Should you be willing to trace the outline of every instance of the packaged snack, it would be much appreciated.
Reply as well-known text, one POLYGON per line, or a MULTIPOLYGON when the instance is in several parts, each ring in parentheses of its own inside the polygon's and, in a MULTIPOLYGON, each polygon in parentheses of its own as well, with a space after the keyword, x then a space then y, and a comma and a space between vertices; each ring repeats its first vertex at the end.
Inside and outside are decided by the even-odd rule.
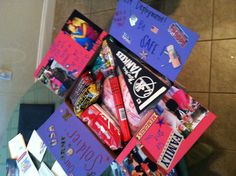
POLYGON ((70 96, 70 99, 74 109, 76 116, 80 116, 80 115, 82 112, 84 110, 90 105, 96 102, 99 97, 99 96, 101 93, 100 89, 101 83, 101 79, 102 81, 103 77, 102 73, 97 74, 96 83, 93 79, 90 73, 87 70, 81 77, 79 81, 72 92, 70 96))
POLYGON ((143 62, 141 62, 139 58, 133 53, 125 48, 124 46, 111 36, 107 36, 105 40, 106 40, 114 58, 115 63, 117 67, 119 67, 121 71, 124 76, 125 81, 131 96, 135 106, 136 110, 139 114, 149 108, 151 104, 155 103, 158 100, 166 93, 170 86, 171 82, 166 78, 162 75, 143 62))
MULTIPOLYGON (((140 127, 145 123, 147 118, 148 118, 147 113, 147 111, 145 111, 140 114, 138 114, 135 107, 132 99, 126 84, 124 79, 123 75, 119 75, 119 81, 122 92, 122 95, 128 120, 130 129, 132 134, 135 134, 140 127)), ((105 79, 104 81, 103 88, 103 92, 102 99, 104 104, 112 115, 116 117, 116 113, 115 106, 111 89, 110 83, 108 79, 105 79)))
POLYGON ((118 126, 114 120, 97 104, 94 104, 90 106, 81 114, 80 119, 81 117, 82 121, 86 122, 92 131, 107 145, 113 150, 118 150, 116 149, 121 148, 121 139, 120 130, 118 126))
MULTIPOLYGON (((37 132, 46 145, 48 150, 58 162, 53 166, 52 170, 54 171, 59 168, 60 171, 63 169, 67 176, 100 176, 104 171, 112 162, 114 158, 113 154, 105 148, 97 138, 80 119, 77 118, 71 110, 71 109, 67 104, 63 103, 56 110, 50 117, 37 131, 37 132)), ((59 175, 62 176, 63 174, 61 171, 59 175)), ((34 174, 29 176, 35 176, 34 174)))
POLYGON ((94 74, 101 72, 107 77, 110 83, 111 90, 114 103, 115 113, 120 125, 122 139, 124 142, 128 142, 131 138, 131 135, 126 114, 124 104, 120 87, 118 77, 116 73, 116 68, 114 60, 111 49, 108 44, 107 40, 106 39, 102 41, 102 46, 99 51, 99 55, 98 55, 94 66, 92 70, 96 73, 94 74))

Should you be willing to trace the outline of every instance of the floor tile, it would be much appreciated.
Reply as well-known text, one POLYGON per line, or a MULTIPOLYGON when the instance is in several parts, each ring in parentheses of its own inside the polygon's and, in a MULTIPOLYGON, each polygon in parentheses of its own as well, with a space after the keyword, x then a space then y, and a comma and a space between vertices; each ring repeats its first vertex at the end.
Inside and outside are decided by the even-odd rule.
POLYGON ((91 14, 91 20, 95 22, 96 22, 97 25, 103 29, 107 31, 109 31, 109 30, 112 20, 115 10, 109 10, 107 11, 96 13, 91 14))
POLYGON ((143 0, 141 1, 147 4, 153 8, 161 12, 166 15, 170 15, 168 14, 166 14, 165 9, 165 4, 166 0, 157 0, 159 1, 153 0, 143 0))
POLYGON ((210 94, 210 105, 209 109, 216 114, 217 118, 209 128, 210 132, 210 136, 216 145, 215 147, 218 148, 223 149, 236 150, 236 140, 235 129, 236 123, 235 119, 236 109, 236 94, 210 94))
POLYGON ((207 93, 194 93, 190 92, 189 94, 202 105, 207 108, 208 108, 208 104, 209 94, 207 93))
POLYGON ((173 1, 171 0, 167 0, 165 6, 165 10, 166 14, 170 14, 170 18, 171 17, 176 20, 180 23, 187 27, 196 32, 200 35, 200 40, 204 40, 211 39, 212 31, 212 20, 213 0, 177 0, 173 1))
POLYGON ((236 76, 235 72, 236 66, 236 39, 234 40, 229 40, 215 41, 213 42, 212 55, 212 59, 211 80, 211 89, 209 89, 213 92, 236 92, 236 83, 235 85, 236 80, 236 76))
POLYGON ((188 91, 201 91, 208 92, 209 90, 210 67, 210 54, 211 42, 198 42, 194 48, 193 49, 187 62, 179 76, 178 76, 177 80, 186 87, 188 91))
POLYGON ((236 1, 234 0, 215 0, 214 3, 214 20, 213 37, 214 39, 231 38, 236 38, 236 1))
POLYGON ((91 7, 90 9, 91 4, 91 0, 65 0, 67 1, 63 0, 57 0, 56 3, 56 7, 55 11, 56 11, 55 17, 60 16, 69 16, 74 9, 76 9, 83 14, 85 14, 90 13, 91 7))
POLYGON ((57 16, 57 12, 58 13, 56 10, 56 15, 54 19, 53 34, 52 39, 54 40, 58 33, 59 33, 63 26, 66 22, 67 18, 68 20, 69 15, 67 16, 61 16, 63 15, 57 16))
POLYGON ((14 113, 14 110, 18 103, 20 99, 20 96, 16 95, 12 95, 11 93, 0 93, 0 110, 1 114, 0 117, 1 121, 0 126, 0 140, 2 136, 4 131, 5 131, 8 125, 8 123, 10 119, 12 113, 14 113))
POLYGON ((236 174, 235 162, 233 162, 235 159, 236 155, 236 151, 232 151, 216 150, 214 154, 211 158, 208 164, 209 164, 209 168, 208 173, 209 176, 235 176, 236 174))
POLYGON ((91 0, 91 13, 99 12, 110 9, 114 9, 116 8, 117 0, 98 0, 100 1, 96 0, 91 0))

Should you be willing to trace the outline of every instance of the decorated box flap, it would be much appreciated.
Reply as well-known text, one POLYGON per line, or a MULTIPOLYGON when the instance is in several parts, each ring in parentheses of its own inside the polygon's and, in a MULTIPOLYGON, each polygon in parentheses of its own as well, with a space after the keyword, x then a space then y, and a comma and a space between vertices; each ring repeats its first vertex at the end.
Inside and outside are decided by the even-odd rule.
POLYGON ((116 11, 114 16, 110 30, 110 34, 113 36, 125 46, 146 62, 168 78, 174 82, 179 73, 182 69, 190 53, 195 44, 198 39, 198 35, 187 28, 147 5, 139 0, 119 0, 117 6, 116 11))
POLYGON ((90 131, 86 127, 72 112, 64 102, 53 114, 37 131, 39 135, 45 143, 48 149, 53 155, 55 158, 61 165, 67 174, 76 176, 78 175, 82 176, 91 175, 95 175, 99 176, 108 166, 112 162, 113 158, 104 147, 90 131))
POLYGON ((91 59, 93 55, 101 43, 102 40, 107 33, 103 31, 96 25, 84 16, 75 10, 71 15, 65 24, 62 29, 56 37, 52 45, 47 52, 42 61, 37 69, 34 74, 35 78, 39 80, 52 90, 55 93, 61 97, 64 97, 74 82, 85 68, 91 59))

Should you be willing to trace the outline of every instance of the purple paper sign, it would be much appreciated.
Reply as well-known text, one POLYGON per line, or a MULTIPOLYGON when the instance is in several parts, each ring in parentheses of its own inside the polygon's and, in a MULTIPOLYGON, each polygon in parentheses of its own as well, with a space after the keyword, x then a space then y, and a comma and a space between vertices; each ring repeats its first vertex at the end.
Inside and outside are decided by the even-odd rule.
POLYGON ((98 141, 94 136, 76 116, 72 112, 64 102, 53 114, 37 131, 40 137, 42 138, 48 149, 54 156, 55 158, 61 165, 65 171, 69 176, 89 176, 99 176, 109 165, 113 160, 113 158, 108 152, 98 141))
POLYGON ((115 37, 115 38, 154 68, 165 76, 172 81, 174 81, 183 67, 191 51, 195 44, 198 39, 198 35, 180 24, 154 9, 139 0, 119 0, 115 14, 112 23, 110 30, 110 34, 115 37))

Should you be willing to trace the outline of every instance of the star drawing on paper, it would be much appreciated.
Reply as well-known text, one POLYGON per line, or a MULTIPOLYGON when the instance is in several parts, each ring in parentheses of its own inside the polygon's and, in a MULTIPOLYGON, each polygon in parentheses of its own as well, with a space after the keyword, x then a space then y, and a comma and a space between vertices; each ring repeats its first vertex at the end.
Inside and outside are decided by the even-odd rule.
POLYGON ((140 55, 142 60, 146 60, 148 56, 148 53, 144 50, 143 49, 141 53, 140 51, 140 55))

